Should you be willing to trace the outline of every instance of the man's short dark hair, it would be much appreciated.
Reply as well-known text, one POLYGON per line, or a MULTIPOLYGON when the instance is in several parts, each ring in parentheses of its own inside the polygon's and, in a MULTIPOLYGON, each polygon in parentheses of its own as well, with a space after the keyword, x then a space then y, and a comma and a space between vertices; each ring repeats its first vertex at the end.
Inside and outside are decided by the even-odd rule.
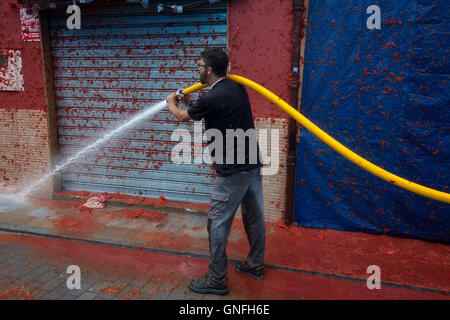
POLYGON ((212 72, 217 76, 221 77, 226 76, 227 72, 228 64, 228 54, 223 50, 219 48, 208 48, 201 52, 200 56, 205 62, 206 68, 210 66, 212 68, 212 72))

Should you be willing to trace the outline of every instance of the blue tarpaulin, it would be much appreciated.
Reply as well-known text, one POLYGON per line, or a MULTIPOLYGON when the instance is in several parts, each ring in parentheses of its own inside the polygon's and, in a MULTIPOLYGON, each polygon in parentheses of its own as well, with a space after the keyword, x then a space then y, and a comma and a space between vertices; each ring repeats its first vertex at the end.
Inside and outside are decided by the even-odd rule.
MULTIPOLYGON (((365 12, 374 1, 338 1, 314 0, 309 5, 301 112, 322 129, 354 152, 390 172, 406 179, 437 190, 449 192, 450 117, 449 76, 449 42, 450 23, 448 14, 450 5, 448 1, 402 0, 376 2, 381 12, 381 29, 367 29, 367 19, 372 15, 365 12)), ((338 154, 301 127, 297 153, 295 203, 295 220, 298 225, 385 234, 449 243, 450 206, 401 189, 367 172, 338 154)))

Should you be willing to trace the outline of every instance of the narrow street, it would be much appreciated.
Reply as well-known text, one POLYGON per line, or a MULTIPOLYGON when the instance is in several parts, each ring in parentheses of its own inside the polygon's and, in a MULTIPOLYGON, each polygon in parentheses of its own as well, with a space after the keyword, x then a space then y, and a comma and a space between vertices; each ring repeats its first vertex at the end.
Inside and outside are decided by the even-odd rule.
POLYGON ((229 294, 223 296, 199 295, 187 290, 187 284, 191 278, 204 276, 209 257, 204 215, 178 211, 166 212, 133 207, 126 209, 111 206, 85 213, 68 200, 35 201, 31 206, 7 213, 0 213, 0 229, 12 232, 0 232, 0 299, 153 299, 157 300, 174 299, 252 299, 287 300, 322 299, 448 299, 449 280, 448 275, 448 246, 415 240, 323 229, 287 227, 277 223, 267 223, 267 247, 265 281, 257 281, 236 272, 232 266, 234 262, 244 259, 248 247, 240 218, 235 219, 228 246, 229 260, 229 294), (381 268, 381 289, 368 290, 366 268, 373 263, 381 268), (67 267, 77 265, 81 272, 81 289, 67 289, 67 267), (290 247, 282 246, 286 241, 292 243, 290 247))

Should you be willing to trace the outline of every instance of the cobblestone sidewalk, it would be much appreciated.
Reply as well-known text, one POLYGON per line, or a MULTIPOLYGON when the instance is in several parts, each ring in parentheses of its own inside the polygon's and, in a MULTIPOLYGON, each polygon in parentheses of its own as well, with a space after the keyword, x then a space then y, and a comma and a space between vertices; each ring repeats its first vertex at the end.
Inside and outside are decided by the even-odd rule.
POLYGON ((282 300, 321 299, 448 299, 449 295, 440 293, 382 285, 382 290, 369 290, 364 280, 347 279, 266 268, 266 276, 264 281, 258 281, 236 272, 229 263, 229 285, 230 293, 222 297, 213 295, 197 295, 186 288, 190 278, 202 276, 207 267, 208 260, 184 255, 155 252, 136 249, 131 249, 46 237, 0 232, 0 299, 75 300, 127 300, 131 299, 148 300, 208 300, 231 299, 235 300, 248 299, 282 300), (67 273, 67 268, 72 265, 77 265, 81 271, 81 289, 68 289, 66 280, 73 275, 67 273))
MULTIPOLYGON (((220 297, 209 295, 200 295, 189 291, 185 284, 186 280, 180 277, 166 278, 127 277, 122 275, 114 274, 112 268, 106 268, 104 273, 99 272, 84 263, 80 264, 81 274, 81 289, 67 289, 67 279, 71 274, 66 273, 68 266, 73 264, 73 260, 67 257, 59 256, 60 252, 53 255, 43 256, 36 258, 36 254, 30 254, 29 248, 23 244, 13 243, 0 243, 0 299, 75 300, 100 300, 121 299, 125 300, 132 299, 175 299, 179 300, 186 299, 198 300, 205 299, 219 299, 220 297)), ((147 272, 151 272, 151 267, 147 272)))

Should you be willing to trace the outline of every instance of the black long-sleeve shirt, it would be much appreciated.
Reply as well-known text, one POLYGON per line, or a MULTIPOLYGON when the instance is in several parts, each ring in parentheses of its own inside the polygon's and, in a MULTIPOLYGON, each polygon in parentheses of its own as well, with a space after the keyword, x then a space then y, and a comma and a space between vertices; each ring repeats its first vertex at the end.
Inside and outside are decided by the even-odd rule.
MULTIPOLYGON (((200 96, 198 100, 191 102, 187 111, 190 117, 194 120, 198 121, 204 118, 205 122, 205 130, 216 129, 221 132, 223 139, 223 160, 221 165, 220 160, 212 162, 218 176, 227 176, 239 171, 247 171, 262 166, 259 147, 256 141, 256 133, 249 98, 245 87, 229 79, 223 79, 215 84, 209 92, 200 96), (240 148, 237 139, 233 139, 234 160, 231 156, 231 148, 229 148, 227 153, 227 129, 231 129, 235 131, 228 131, 228 139, 231 138, 230 132, 234 132, 239 135, 239 128, 249 136, 245 138, 245 145, 244 149, 240 148), (239 163, 238 158, 238 154, 245 152, 245 159, 244 163, 239 163), (227 154, 230 155, 227 162, 227 154)), ((211 156, 214 160, 216 154, 216 150, 211 150, 211 156)), ((215 143, 215 140, 209 139, 207 144, 215 143)))

